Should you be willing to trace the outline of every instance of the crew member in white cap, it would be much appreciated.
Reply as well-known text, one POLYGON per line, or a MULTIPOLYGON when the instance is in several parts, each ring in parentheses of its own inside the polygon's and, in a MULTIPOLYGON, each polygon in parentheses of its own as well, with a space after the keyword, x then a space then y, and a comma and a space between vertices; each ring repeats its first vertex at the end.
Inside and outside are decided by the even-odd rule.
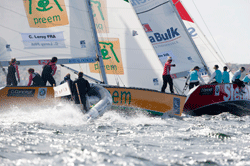
POLYGON ((173 81, 171 77, 170 72, 172 65, 173 67, 177 66, 175 64, 171 64, 172 60, 172 57, 169 56, 167 62, 165 64, 163 74, 163 85, 161 89, 162 90, 160 91, 165 93, 165 90, 167 86, 167 83, 169 83, 171 93, 174 93, 173 86, 173 81))
MULTIPOLYGON (((195 66, 191 71, 187 78, 187 81, 190 79, 189 88, 189 90, 193 88, 194 86, 198 86, 200 83, 201 80, 201 84, 205 84, 205 83, 199 72, 199 69, 201 69, 197 66, 195 66), (200 78, 200 82, 199 80, 200 78)), ((187 83, 186 81, 186 86, 187 84, 187 83)))
POLYGON ((240 89, 240 93, 245 93, 245 91, 243 89, 245 86, 244 82, 240 80, 241 74, 245 71, 245 67, 241 67, 238 71, 235 72, 233 77, 232 78, 232 83, 237 84, 238 85, 240 89))

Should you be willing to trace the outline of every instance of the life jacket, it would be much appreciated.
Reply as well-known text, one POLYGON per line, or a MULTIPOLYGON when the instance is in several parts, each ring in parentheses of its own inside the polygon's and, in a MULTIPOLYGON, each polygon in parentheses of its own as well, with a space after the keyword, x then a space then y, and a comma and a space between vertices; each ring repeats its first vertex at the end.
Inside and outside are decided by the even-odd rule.
POLYGON ((171 63, 167 61, 164 66, 163 76, 164 75, 170 75, 171 67, 171 63))
POLYGON ((195 70, 191 72, 190 75, 190 82, 198 81, 198 74, 196 70, 195 70))
POLYGON ((48 62, 43 68, 42 74, 52 74, 52 69, 51 65, 48 64, 51 62, 48 62))
POLYGON ((34 73, 32 74, 33 80, 32 78, 33 84, 33 85, 42 86, 44 85, 43 79, 41 77, 38 73, 34 73))
POLYGON ((246 83, 249 83, 250 80, 248 75, 246 75, 242 81, 246 83))
POLYGON ((229 73, 226 71, 224 71, 222 77, 223 83, 229 83, 230 82, 229 79, 229 73))
POLYGON ((8 66, 8 76, 16 77, 15 76, 16 69, 12 64, 8 66))
POLYGON ((221 83, 222 81, 222 74, 220 70, 215 70, 216 74, 215 78, 216 82, 221 83))

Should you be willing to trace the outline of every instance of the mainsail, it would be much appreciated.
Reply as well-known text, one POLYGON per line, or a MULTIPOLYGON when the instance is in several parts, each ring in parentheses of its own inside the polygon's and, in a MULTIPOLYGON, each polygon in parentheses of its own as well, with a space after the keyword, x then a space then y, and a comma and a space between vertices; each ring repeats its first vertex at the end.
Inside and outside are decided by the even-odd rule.
MULTIPOLYGON (((186 29, 175 10, 175 9, 170 0, 152 0, 144 1, 130 0, 146 32, 157 54, 163 65, 164 65, 168 56, 171 56, 173 59, 173 63, 177 64, 177 66, 171 70, 174 78, 178 78, 182 77, 187 76, 188 72, 195 66, 204 67, 206 65, 201 57, 199 52, 189 35, 186 29)), ((208 74, 203 70, 204 75, 208 74)))
POLYGON ((79 63, 94 63, 96 60, 96 44, 93 35, 86 2, 82 0, 14 0, 1 1, 0 8, 1 8, 0 13, 1 18, 0 23, 0 61, 3 66, 7 66, 10 59, 14 57, 20 62, 20 65, 37 65, 46 63, 52 56, 57 56, 59 60, 58 63, 68 64, 79 63))
POLYGON ((215 64, 219 65, 220 69, 227 65, 225 63, 207 39, 198 26, 190 16, 182 4, 180 0, 172 0, 178 12, 186 27, 199 50, 203 58, 207 65, 210 72, 213 72, 213 67, 215 64))
MULTIPOLYGON (((158 90, 160 90, 162 83, 162 77, 163 67, 154 49, 149 41, 147 36, 130 3, 120 0, 91 0, 92 8, 100 45, 108 81, 109 85, 118 85, 128 87, 148 88, 158 90)), ((98 62, 91 64, 83 64, 79 66, 75 65, 70 65, 73 69, 84 72, 84 74, 91 76, 97 79, 99 78, 99 63, 98 62)), ((65 70, 64 73, 68 71, 65 70)))

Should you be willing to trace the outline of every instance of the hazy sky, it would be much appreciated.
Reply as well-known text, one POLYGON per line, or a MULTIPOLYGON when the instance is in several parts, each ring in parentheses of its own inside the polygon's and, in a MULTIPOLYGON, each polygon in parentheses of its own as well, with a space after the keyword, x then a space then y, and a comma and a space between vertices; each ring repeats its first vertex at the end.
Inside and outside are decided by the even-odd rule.
POLYGON ((198 25, 203 32, 214 46, 217 51, 220 49, 227 62, 236 63, 244 63, 250 64, 250 0, 188 0, 181 0, 186 9, 194 20, 198 25), (219 49, 216 47, 209 32, 209 31, 210 31, 217 44, 219 47, 219 49), (206 24, 209 29, 208 31, 205 25, 206 24), (205 22, 202 21, 202 17, 205 22))

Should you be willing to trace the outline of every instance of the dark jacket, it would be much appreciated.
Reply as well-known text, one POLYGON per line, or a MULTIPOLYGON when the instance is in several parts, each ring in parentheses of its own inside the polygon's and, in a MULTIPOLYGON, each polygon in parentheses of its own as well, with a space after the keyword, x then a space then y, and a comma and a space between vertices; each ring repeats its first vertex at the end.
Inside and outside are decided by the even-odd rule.
POLYGON ((88 81, 83 78, 79 78, 73 82, 73 93, 76 97, 78 95, 76 87, 75 83, 76 84, 77 82, 79 92, 80 94, 80 96, 85 97, 86 93, 90 90, 90 85, 88 81))

